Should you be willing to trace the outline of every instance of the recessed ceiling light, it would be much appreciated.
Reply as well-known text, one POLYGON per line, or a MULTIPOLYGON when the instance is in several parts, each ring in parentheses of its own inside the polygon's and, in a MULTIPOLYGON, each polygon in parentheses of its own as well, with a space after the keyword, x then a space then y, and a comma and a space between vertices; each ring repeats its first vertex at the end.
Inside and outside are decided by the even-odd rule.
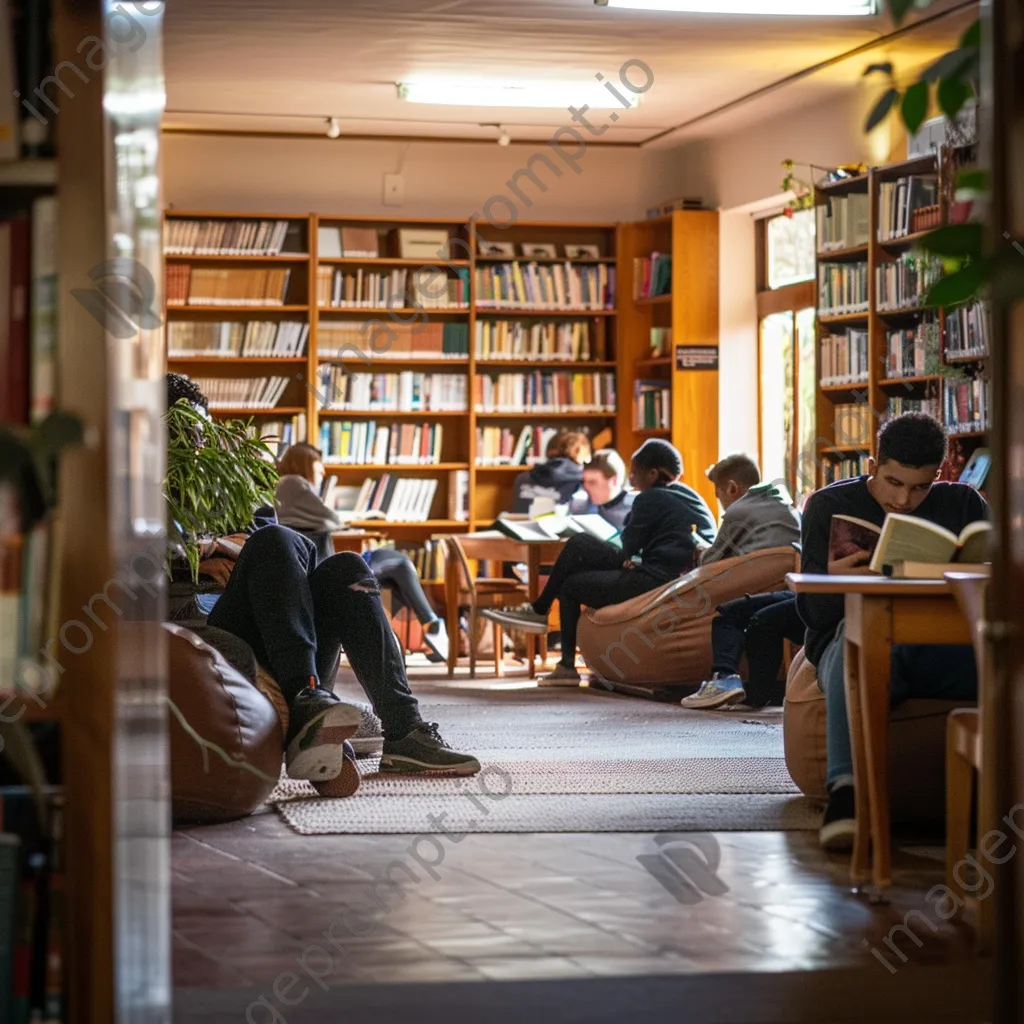
POLYGON ((641 99, 640 92, 633 92, 618 81, 614 81, 614 92, 611 85, 595 80, 585 81, 544 81, 515 83, 494 81, 426 79, 396 84, 399 98, 414 103, 455 105, 482 107, 556 108, 581 107, 585 104, 595 110, 618 109, 638 106, 641 99))
POLYGON ((877 13, 877 0, 594 0, 596 5, 620 8, 678 13, 762 16, 801 16, 806 17, 829 16, 869 16, 877 13))

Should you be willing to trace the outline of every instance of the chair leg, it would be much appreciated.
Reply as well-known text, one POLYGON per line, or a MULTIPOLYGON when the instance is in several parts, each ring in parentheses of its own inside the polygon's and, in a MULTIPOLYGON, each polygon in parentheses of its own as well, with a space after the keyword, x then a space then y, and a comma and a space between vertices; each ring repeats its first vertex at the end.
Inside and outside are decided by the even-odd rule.
POLYGON ((946 885, 960 900, 964 900, 965 892, 954 876, 954 868, 965 861, 969 849, 973 767, 958 754, 955 739, 956 721, 950 718, 947 728, 946 772, 946 885))
POLYGON ((477 608, 471 607, 469 614, 469 654, 470 668, 469 675, 471 679, 476 679, 476 660, 478 636, 478 625, 477 608))
POLYGON ((495 672, 495 676, 500 679, 503 675, 503 639, 502 628, 500 624, 496 622, 493 625, 494 658, 495 672))

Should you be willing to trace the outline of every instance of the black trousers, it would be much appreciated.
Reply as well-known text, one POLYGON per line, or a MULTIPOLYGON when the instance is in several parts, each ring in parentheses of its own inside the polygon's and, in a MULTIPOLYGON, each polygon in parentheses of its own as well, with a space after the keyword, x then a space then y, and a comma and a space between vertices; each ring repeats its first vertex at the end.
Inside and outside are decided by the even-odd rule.
POLYGON ((209 615, 209 625, 226 630, 248 643, 260 664, 272 674, 289 702, 315 676, 323 687, 332 690, 342 648, 382 723, 385 739, 400 739, 421 721, 418 704, 409 687, 401 651, 381 603, 378 583, 362 557, 350 552, 335 554, 317 564, 315 543, 292 530, 274 525, 257 530, 244 544, 226 588, 209 615))
POLYGON ((418 573, 414 565, 407 555, 400 551, 386 548, 379 548, 370 553, 369 564, 373 573, 381 584, 391 588, 397 605, 411 608, 420 623, 425 625, 433 621, 438 617, 426 596, 418 573))
POLYGON ((796 593, 786 591, 750 596, 728 602, 718 607, 718 614, 712 624, 713 670, 722 674, 738 674, 742 653, 746 653, 748 668, 748 681, 746 687, 748 702, 755 705, 781 701, 784 694, 784 684, 777 681, 783 655, 783 640, 788 639, 795 644, 804 644, 805 627, 796 610, 796 593))
POLYGON ((566 667, 574 667, 578 626, 582 606, 601 608, 619 603, 658 588, 666 581, 648 573, 639 566, 631 570, 623 569, 624 557, 620 549, 591 535, 579 534, 569 540, 553 566, 545 587, 533 606, 538 613, 547 614, 555 600, 559 600, 561 629, 561 664, 566 667))

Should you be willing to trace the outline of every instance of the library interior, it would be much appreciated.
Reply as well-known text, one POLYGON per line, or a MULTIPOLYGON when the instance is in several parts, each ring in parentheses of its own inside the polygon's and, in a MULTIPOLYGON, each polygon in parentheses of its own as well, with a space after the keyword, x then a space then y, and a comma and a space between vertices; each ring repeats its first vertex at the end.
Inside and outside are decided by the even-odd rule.
POLYGON ((0 1021, 4 1024, 319 1024, 400 1019, 599 1022, 679 1016, 699 1024, 1017 1024, 1024 1019, 1024 603, 1024 226, 1024 5, 1017 0, 356 0, 0 0, 0 726, 0 1021))

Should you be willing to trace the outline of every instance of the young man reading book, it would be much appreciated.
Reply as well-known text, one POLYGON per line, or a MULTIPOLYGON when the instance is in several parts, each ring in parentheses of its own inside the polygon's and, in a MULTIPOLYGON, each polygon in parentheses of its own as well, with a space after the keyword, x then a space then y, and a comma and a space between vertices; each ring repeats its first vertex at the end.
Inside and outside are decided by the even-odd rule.
POLYGON ((624 461, 615 449, 600 449, 583 467, 582 485, 587 497, 575 499, 570 506, 570 514, 598 514, 618 531, 622 530, 636 497, 635 493, 626 489, 628 474, 624 461))
MULTIPOLYGON (((881 528, 889 515, 912 516, 959 534, 968 524, 988 518, 988 506, 978 492, 964 484, 934 481, 948 449, 944 428, 929 415, 914 413, 892 418, 878 431, 877 460, 869 460, 868 475, 830 485, 812 495, 804 508, 802 530, 802 572, 846 575, 871 573, 871 530, 854 537, 846 528, 833 529, 834 517, 857 520, 881 528)), ((840 595, 800 594, 796 608, 807 627, 805 646, 806 657, 817 667, 819 683, 826 697, 827 779, 829 799, 820 833, 821 844, 827 849, 850 849, 854 831, 853 771, 849 725, 844 688, 844 598, 840 595)), ((971 700, 976 697, 977 683, 973 652, 969 646, 898 646, 893 649, 892 694, 894 703, 910 697, 922 697, 971 700)))

